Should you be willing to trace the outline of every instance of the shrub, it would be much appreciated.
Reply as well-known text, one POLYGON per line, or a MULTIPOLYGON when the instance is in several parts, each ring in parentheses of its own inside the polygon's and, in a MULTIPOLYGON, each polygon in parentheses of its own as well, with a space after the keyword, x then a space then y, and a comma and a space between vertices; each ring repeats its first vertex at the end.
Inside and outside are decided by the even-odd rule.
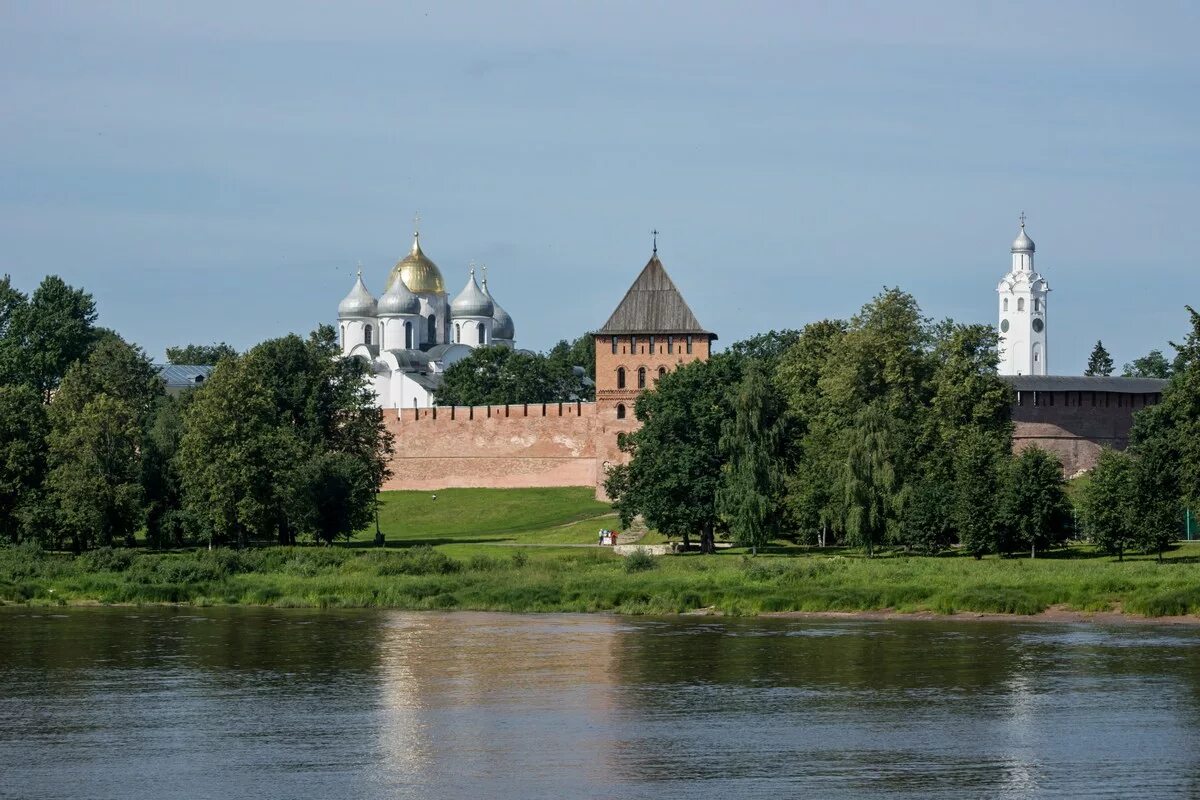
POLYGON ((528 562, 528 554, 523 550, 518 550, 513 553, 511 558, 515 568, 523 568, 528 562))
POLYGON ((380 564, 376 572, 381 576, 396 575, 437 575, 454 573, 461 570, 462 564, 428 545, 422 545, 410 549, 380 564))
POLYGON ((624 564, 624 568, 627 573, 633 573, 646 571, 654 569, 657 565, 654 557, 650 555, 646 549, 639 547, 630 553, 626 558, 624 564))
POLYGON ((85 570, 91 572, 124 572, 131 566, 134 560, 134 554, 127 550, 114 548, 105 546, 86 553, 79 557, 79 564, 85 570))

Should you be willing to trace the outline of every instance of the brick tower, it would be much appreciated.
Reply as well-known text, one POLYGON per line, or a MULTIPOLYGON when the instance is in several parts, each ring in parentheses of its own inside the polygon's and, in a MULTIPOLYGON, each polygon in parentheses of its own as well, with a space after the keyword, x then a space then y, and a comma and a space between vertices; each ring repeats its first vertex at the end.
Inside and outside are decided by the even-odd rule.
POLYGON ((633 403, 642 391, 653 386, 660 376, 680 365, 710 357, 711 342, 718 336, 702 327, 659 260, 656 245, 652 256, 604 326, 596 332, 596 400, 598 414, 624 419, 633 417, 633 403))

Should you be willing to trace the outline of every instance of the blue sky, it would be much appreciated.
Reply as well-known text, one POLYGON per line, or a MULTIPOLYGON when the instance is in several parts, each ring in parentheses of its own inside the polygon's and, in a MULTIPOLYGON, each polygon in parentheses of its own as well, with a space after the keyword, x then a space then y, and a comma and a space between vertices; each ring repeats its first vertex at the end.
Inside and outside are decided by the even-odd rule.
POLYGON ((28 290, 50 271, 95 293, 103 321, 159 358, 168 344, 225 340, 239 347, 331 320, 360 260, 375 293, 409 244, 414 211, 421 211, 423 244, 456 294, 471 260, 489 264, 493 293, 515 318, 519 345, 539 349, 601 325, 649 255, 651 228, 660 229, 660 255, 698 316, 726 344, 760 331, 850 315, 885 284, 912 291, 930 316, 995 323, 996 291, 1022 209, 1038 247, 1037 266, 1051 283, 1050 366, 1053 373, 1079 373, 1095 340, 1103 339, 1119 365, 1185 333, 1184 302, 1200 306, 1200 7, 1193 3, 640 3, 7 3, 0 7, 0 269, 28 290))

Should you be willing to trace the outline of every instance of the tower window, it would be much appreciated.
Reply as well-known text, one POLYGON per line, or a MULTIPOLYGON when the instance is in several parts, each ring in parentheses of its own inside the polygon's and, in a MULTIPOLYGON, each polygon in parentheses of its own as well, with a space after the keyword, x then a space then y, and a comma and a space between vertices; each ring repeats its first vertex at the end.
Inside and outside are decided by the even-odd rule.
POLYGON ((461 324, 455 324, 455 339, 456 343, 461 343, 462 340, 461 335, 461 324))
POLYGON ((618 419, 624 419, 626 416, 626 408, 624 404, 617 404, 616 415, 618 419))
POLYGON ((658 375, 659 379, 660 379, 665 376, 666 372, 666 368, 661 366, 660 366, 658 371, 658 375))
POLYGON ((651 335, 648 339, 649 347, 649 352, 654 354, 655 346, 655 337, 651 335))
POLYGON ((483 323, 478 324, 478 331, 477 336, 479 345, 484 345, 486 336, 485 331, 485 327, 483 323))
POLYGON ((637 343, 637 339, 636 335, 630 337, 630 354, 636 353, 637 343))
POLYGON ((436 344, 438 339, 436 317, 432 315, 428 318, 427 329, 427 340, 430 345, 436 344))
POLYGON ((1017 311, 1025 311, 1025 303, 1024 298, 1018 298, 1017 303, 1017 311))
POLYGON ((413 334, 411 323, 407 321, 404 322, 405 349, 413 349, 412 333, 413 334))
POLYGON ((644 389, 646 384, 646 370, 643 366, 638 371, 638 389, 644 389))
POLYGON ((617 389, 624 389, 626 386, 626 373, 624 367, 619 367, 617 371, 617 389))
POLYGON ((1034 298, 1032 301, 1032 308, 1035 313, 1040 311, 1040 299, 1034 298))
POLYGON ((367 346, 372 344, 372 326, 368 324, 364 326, 364 342, 367 346))
POLYGON ((668 354, 673 354, 674 350, 674 345, 673 336, 667 336, 667 350, 668 354))
POLYGON ((1009 299, 1004 297, 1002 304, 1002 310, 1006 312, 1009 311, 1009 299))
POLYGON ((611 349, 613 354, 617 354, 618 350, 618 336, 611 336, 611 349))
POLYGON ((687 354, 692 354, 693 350, 693 337, 689 334, 686 339, 686 350, 687 354))

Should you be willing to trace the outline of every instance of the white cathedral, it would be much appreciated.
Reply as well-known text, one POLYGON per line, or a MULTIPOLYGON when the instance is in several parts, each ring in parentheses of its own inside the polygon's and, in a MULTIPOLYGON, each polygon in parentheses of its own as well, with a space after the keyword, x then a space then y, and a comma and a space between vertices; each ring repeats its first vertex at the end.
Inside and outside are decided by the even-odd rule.
POLYGON ((490 294, 485 268, 482 284, 477 283, 473 266, 464 289, 450 301, 438 266, 421 251, 418 232, 414 233, 411 252, 395 264, 389 275, 383 294, 376 300, 363 282, 361 268, 351 291, 338 305, 338 323, 343 355, 363 358, 371 367, 378 406, 385 408, 431 407, 445 369, 470 354, 475 347, 496 345, 515 348, 514 321, 490 294))
POLYGON ((1001 375, 1028 375, 1043 376, 1048 374, 1047 331, 1047 296, 1050 290, 1048 283, 1034 268, 1035 244, 1025 231, 1025 217, 1022 212, 1020 233, 1011 245, 1012 262, 1011 269, 1001 280, 997 289, 999 297, 999 339, 1000 359, 998 371, 1001 375))

